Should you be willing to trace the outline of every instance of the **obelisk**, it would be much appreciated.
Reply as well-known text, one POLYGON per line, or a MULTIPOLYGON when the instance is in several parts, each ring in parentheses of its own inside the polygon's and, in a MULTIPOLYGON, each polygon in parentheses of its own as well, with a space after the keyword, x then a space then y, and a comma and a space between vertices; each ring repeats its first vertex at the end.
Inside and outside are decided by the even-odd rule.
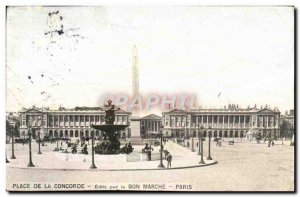
MULTIPOLYGON (((133 108, 132 113, 130 127, 131 131, 130 142, 133 144, 142 144, 142 141, 140 133, 140 110, 137 108, 133 108)), ((138 54, 136 45, 133 46, 132 55, 132 99, 139 95, 139 75, 138 58, 138 54)))

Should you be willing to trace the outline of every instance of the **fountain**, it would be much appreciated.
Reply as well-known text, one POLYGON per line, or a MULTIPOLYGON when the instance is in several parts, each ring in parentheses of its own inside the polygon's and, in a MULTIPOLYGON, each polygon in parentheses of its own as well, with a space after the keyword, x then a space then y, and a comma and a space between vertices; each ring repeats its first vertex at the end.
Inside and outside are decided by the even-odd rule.
POLYGON ((116 125, 114 124, 115 118, 115 111, 119 110, 121 108, 116 108, 116 106, 112 104, 112 100, 109 100, 107 105, 104 105, 105 113, 105 124, 99 125, 91 125, 91 127, 97 130, 103 131, 104 133, 104 139, 100 144, 95 147, 95 153, 100 154, 119 154, 120 152, 120 143, 118 139, 118 131, 119 131, 123 130, 129 126, 130 125, 116 125))

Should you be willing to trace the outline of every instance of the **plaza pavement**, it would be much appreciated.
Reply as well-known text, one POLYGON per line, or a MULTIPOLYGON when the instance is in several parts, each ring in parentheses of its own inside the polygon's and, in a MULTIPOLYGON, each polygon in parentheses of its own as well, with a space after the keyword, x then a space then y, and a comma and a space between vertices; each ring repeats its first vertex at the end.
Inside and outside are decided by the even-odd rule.
MULTIPOLYGON (((135 171, 95 171, 91 170, 75 171, 68 171, 36 169, 34 170, 7 167, 7 183, 8 187, 12 183, 27 182, 66 183, 73 183, 122 184, 126 185, 131 184, 153 183, 160 184, 192 184, 192 189, 188 191, 294 191, 294 146, 281 145, 280 141, 276 143, 274 147, 267 147, 267 144, 257 144, 243 139, 241 143, 237 142, 233 145, 228 145, 228 142, 224 141, 221 147, 216 146, 215 142, 212 142, 211 157, 219 162, 215 165, 197 168, 191 168, 171 170, 163 170, 155 171, 151 170, 135 171)), ((16 156, 18 160, 21 156, 23 151, 28 151, 27 147, 16 150, 16 156)), ((185 154, 196 154, 196 152, 192 153, 188 148, 177 146, 186 150, 185 154)), ((207 156, 207 139, 204 143, 204 155, 207 156)), ((33 163, 38 165, 37 159, 36 148, 33 163)), ((101 166, 100 161, 96 161, 97 168, 101 166)), ((8 145, 7 156, 10 157, 10 150, 8 145)), ((159 165, 159 161, 155 161, 155 166, 159 165)), ((90 163, 86 163, 85 168, 89 167, 90 163)), ((176 165, 175 157, 172 165, 176 165)), ((51 150, 53 147, 42 148, 51 150)), ((38 147, 35 143, 34 148, 38 147)), ((28 160, 26 160, 25 165, 27 164, 28 160)))
MULTIPOLYGON (((81 154, 73 154, 69 153, 57 152, 52 151, 56 146, 56 144, 49 144, 46 146, 46 150, 42 151, 42 154, 35 154, 38 152, 36 147, 36 143, 34 143, 33 158, 34 168, 43 169, 70 170, 90 170, 89 168, 92 162, 91 150, 91 146, 88 146, 89 155, 81 154)), ((98 168, 94 170, 146 170, 153 169, 157 170, 162 168, 158 168, 159 160, 149 161, 142 160, 131 162, 127 161, 126 157, 131 155, 122 154, 112 155, 105 155, 95 154, 95 164, 98 168)), ((200 156, 179 145, 170 141, 163 147, 166 149, 172 154, 172 169, 177 168, 181 168, 203 166, 216 163, 216 162, 212 160, 208 160, 204 159, 206 164, 199 164, 200 156)), ((16 148, 15 155, 17 155, 17 159, 10 160, 10 163, 7 164, 7 167, 18 168, 31 168, 27 166, 29 160, 28 157, 28 146, 24 145, 16 144, 16 148), (21 154, 17 154, 19 150, 21 154)), ((141 149, 145 146, 134 146, 134 152, 138 157, 141 153, 141 149)), ((159 155, 159 146, 154 147, 153 153, 156 153, 156 159, 159 155)), ((167 166, 166 161, 164 161, 166 168, 167 166)), ((11 145, 7 148, 10 150, 11 145)), ((40 147, 42 149, 45 147, 40 147)), ((164 153, 163 158, 164 160, 164 153)))

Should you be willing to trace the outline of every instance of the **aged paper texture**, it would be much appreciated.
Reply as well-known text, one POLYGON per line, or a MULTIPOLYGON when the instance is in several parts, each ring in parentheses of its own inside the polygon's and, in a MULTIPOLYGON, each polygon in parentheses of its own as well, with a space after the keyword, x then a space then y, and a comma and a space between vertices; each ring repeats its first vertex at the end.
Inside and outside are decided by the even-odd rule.
POLYGON ((169 6, 147 7, 47 6, 7 6, 6 15, 6 190, 11 191, 124 191, 229 192, 283 191, 292 193, 295 189, 294 105, 294 6, 169 6))

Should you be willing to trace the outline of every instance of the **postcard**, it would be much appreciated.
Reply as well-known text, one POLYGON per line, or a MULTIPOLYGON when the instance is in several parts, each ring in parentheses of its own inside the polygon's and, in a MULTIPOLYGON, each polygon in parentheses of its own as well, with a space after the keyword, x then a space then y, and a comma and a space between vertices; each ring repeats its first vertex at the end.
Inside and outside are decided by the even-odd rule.
POLYGON ((113 6, 6 6, 6 191, 114 191, 209 192, 295 192, 295 129, 294 88, 295 84, 294 27, 295 10, 293 6, 144 6, 138 7, 113 6))

